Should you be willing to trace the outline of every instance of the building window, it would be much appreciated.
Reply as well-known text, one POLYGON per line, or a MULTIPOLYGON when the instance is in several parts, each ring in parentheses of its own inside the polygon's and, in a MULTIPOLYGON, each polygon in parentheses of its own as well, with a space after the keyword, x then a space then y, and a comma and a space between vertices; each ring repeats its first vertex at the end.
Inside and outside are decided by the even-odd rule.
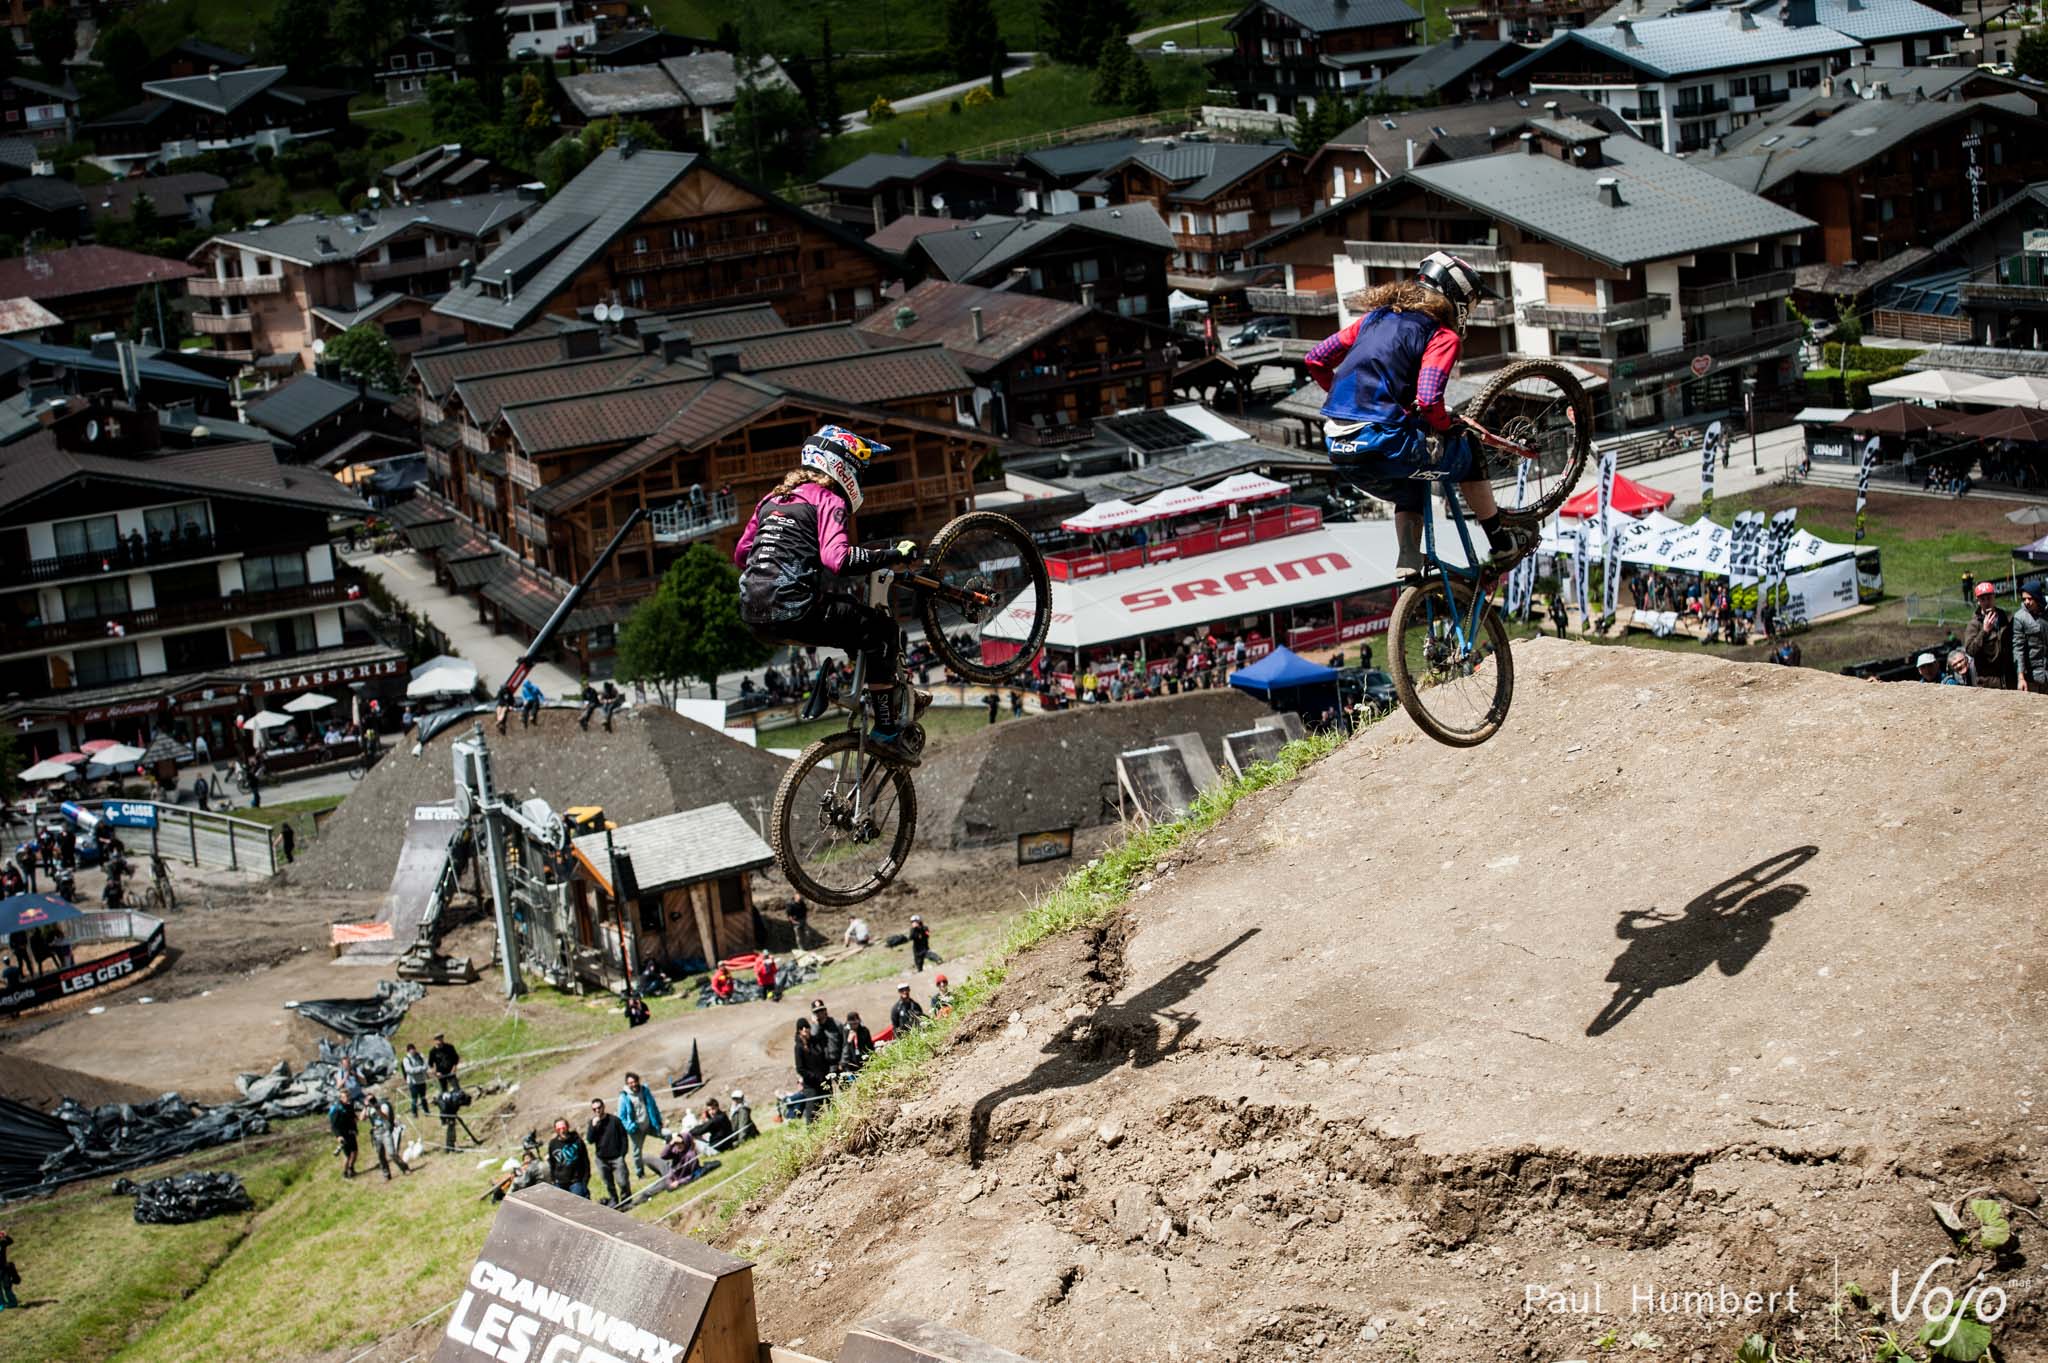
POLYGON ((74 685, 88 687, 108 684, 133 679, 139 675, 138 647, 130 642, 99 648, 77 650, 73 656, 72 674, 74 685))
POLYGON ((245 589, 254 593, 305 585, 308 580, 304 553, 248 557, 243 560, 243 576, 245 589))
POLYGON ((146 533, 151 546, 176 539, 197 540, 210 534, 210 510, 206 501, 193 501, 170 506, 147 508, 143 514, 146 533))
POLYGON ((632 250, 634 255, 645 255, 648 251, 648 242, 646 237, 635 237, 632 241, 632 250))
POLYGON ((317 648, 317 630, 314 616, 308 614, 292 617, 254 622, 244 627, 245 631, 270 657, 287 657, 317 648))
POLYGON ((1142 296, 1126 294, 1116 299, 1116 310, 1118 314, 1127 317, 1133 317, 1138 315, 1143 311, 1145 300, 1142 296))
POLYGON ((1879 200, 1879 217, 1881 222, 1890 222, 1894 220, 1895 214, 1895 201, 1889 197, 1879 200))
POLYGON ((646 296, 646 290, 644 280, 636 276, 627 280, 626 293, 629 302, 636 306, 644 303, 646 296))
POLYGON ((1553 352, 1558 355, 1597 356, 1601 355, 1600 338, 1597 333, 1554 332, 1553 337, 1553 352))
POLYGON ((65 616, 68 621, 81 621, 124 614, 129 611, 131 604, 126 577, 97 579, 64 587, 62 592, 65 616))
POLYGON ((407 55, 400 53, 394 53, 391 58, 391 65, 393 70, 407 70, 409 64, 407 55))
POLYGON ((1092 257, 1076 261, 1074 267, 1074 280, 1078 283, 1096 282, 1102 277, 1100 261, 1092 257))
POLYGON ((828 251, 820 249, 813 252, 813 268, 821 270, 828 268, 830 259, 828 251))
POLYGON ((61 557, 105 552, 117 548, 119 537, 116 516, 107 515, 54 523, 52 529, 57 554, 61 557))
POLYGON ((770 220, 764 216, 753 220, 752 230, 754 234, 766 234, 770 229, 770 220))

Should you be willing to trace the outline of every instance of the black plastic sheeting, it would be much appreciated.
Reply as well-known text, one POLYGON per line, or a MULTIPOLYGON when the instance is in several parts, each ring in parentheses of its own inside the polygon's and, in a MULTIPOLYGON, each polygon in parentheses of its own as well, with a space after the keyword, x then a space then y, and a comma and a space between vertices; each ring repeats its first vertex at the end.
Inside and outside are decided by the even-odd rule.
POLYGON ((331 999, 300 1002, 295 1008, 299 1015, 348 1037, 374 1034, 388 1036, 395 1032, 413 1003, 424 997, 426 988, 417 981, 379 981, 377 997, 369 999, 331 999))
POLYGON ((228 1172, 190 1172, 137 1185, 126 1178, 115 1181, 112 1192, 123 1195, 134 1194, 133 1217, 138 1224, 185 1224, 254 1209, 254 1202, 238 1175, 228 1172))
POLYGON ((283 1061, 266 1074, 237 1076, 238 1100, 208 1108, 190 1104, 174 1092, 141 1104, 107 1104, 93 1109, 66 1098, 51 1115, 0 1097, 0 1201, 41 1193, 79 1179, 128 1170, 267 1132, 271 1121, 324 1112, 342 1059, 346 1057, 365 1088, 386 1082, 398 1071, 397 1054, 388 1036, 424 989, 415 983, 380 982, 378 997, 366 1000, 328 1000, 300 1006, 299 1011, 341 1032, 336 1021, 380 1028, 336 1042, 321 1038, 317 1056, 296 1072, 283 1061))

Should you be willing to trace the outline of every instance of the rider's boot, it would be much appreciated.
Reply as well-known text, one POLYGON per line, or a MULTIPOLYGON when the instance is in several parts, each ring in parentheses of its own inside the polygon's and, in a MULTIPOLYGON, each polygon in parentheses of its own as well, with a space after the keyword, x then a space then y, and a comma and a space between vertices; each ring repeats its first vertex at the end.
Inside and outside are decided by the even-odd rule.
POLYGON ((867 699, 871 716, 870 743, 905 765, 914 766, 919 765, 920 755, 906 739, 915 721, 912 711, 913 699, 906 684, 901 683, 888 687, 867 689, 867 699))
POLYGON ((1492 524, 1485 527, 1490 551, 1482 566, 1488 571, 1502 572, 1512 567, 1536 549, 1540 541, 1540 531, 1534 526, 1492 524))

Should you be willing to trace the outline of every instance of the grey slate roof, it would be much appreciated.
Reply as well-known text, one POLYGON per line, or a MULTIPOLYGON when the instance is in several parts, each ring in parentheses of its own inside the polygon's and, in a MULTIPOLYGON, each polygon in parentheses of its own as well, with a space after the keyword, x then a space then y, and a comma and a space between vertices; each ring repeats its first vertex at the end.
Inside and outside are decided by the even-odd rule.
POLYGON ((517 191, 390 206, 370 213, 323 217, 301 215, 269 227, 221 234, 212 239, 306 264, 330 263, 364 256, 403 231, 422 223, 449 234, 476 239, 524 212, 532 203, 517 191))
POLYGON ((1135 203, 1030 219, 992 215, 955 229, 919 235, 907 250, 922 251, 944 278, 966 282, 1007 270, 1011 262, 1057 238, 1079 234, 1103 235, 1150 246, 1169 253, 1176 249, 1170 228, 1149 203, 1135 203))
POLYGON ((143 83, 142 89, 146 94, 191 105, 217 113, 231 112, 274 86, 288 74, 285 66, 269 66, 143 83))
POLYGON ((36 143, 27 137, 16 136, 0 138, 0 164, 27 173, 34 162, 41 157, 36 143))
POLYGON ((2021 96, 2002 96, 1996 99, 1965 101, 1874 99, 1818 96, 1802 105, 1811 111, 1835 107, 1819 122, 1748 129, 1720 155, 1696 161, 1700 168, 1737 187, 1758 193, 1767 192, 1797 175, 1830 176, 1851 172, 1908 140, 1958 121, 2002 113, 2031 120, 2032 111, 2021 96), (2006 101, 2015 101, 2023 107, 2008 107, 2006 101))
POLYGON ((190 211, 190 200, 195 196, 220 193, 229 188, 228 182, 220 176, 202 171, 131 178, 109 182, 96 188, 90 198, 95 215, 125 220, 131 216, 137 197, 148 197, 160 216, 170 218, 185 217, 190 211))
POLYGON ((1439 143, 1447 153, 1460 150, 1479 138, 1489 147, 1494 138, 1513 134, 1538 118, 1565 117, 1590 122, 1613 133, 1634 136, 1616 111, 1571 91, 1554 91, 1530 95, 1370 115, 1329 139, 1327 149, 1366 149, 1383 168, 1395 173, 1406 167, 1406 143, 1413 138, 1419 152, 1427 145, 1439 143))
POLYGON ((1754 16, 1754 28, 1737 27, 1730 10, 1675 14, 1632 23, 1633 41, 1617 25, 1563 31, 1527 57, 1505 69, 1504 76, 1537 70, 1549 55, 1567 45, 1579 45, 1661 80, 1858 51, 1862 42, 1821 25, 1792 29, 1769 17, 1754 16))
POLYGON ((248 422, 292 439, 345 411, 361 399, 355 386, 304 373, 292 379, 246 408, 248 422))
MULTIPOLYGON (((610 835, 613 847, 630 858, 636 882, 642 891, 658 891, 696 881, 757 869, 773 862, 773 851, 730 803, 721 803, 667 815, 614 829, 610 835)), ((602 832, 575 839, 574 850, 609 881, 613 872, 602 832)))
POLYGON ((1287 17, 1312 32, 1322 33, 1408 22, 1420 22, 1422 15, 1400 0, 1259 0, 1258 4, 1248 6, 1225 25, 1226 29, 1234 29, 1262 6, 1287 17))
POLYGON ((593 118, 667 111, 687 107, 688 102, 682 92, 659 66, 645 65, 560 77, 557 82, 563 94, 580 113, 593 118))
POLYGON ((512 330, 520 328, 542 311, 551 296, 666 191, 694 167, 700 159, 693 153, 637 151, 629 156, 615 148, 606 151, 536 212, 518 232, 480 265, 476 282, 454 288, 434 307, 438 314, 512 330), (523 261, 540 242, 549 253, 516 288, 509 300, 499 291, 487 291, 485 277, 502 273, 505 263, 523 261))
POLYGON ((1557 158, 1514 152, 1415 168, 1403 177, 1604 263, 1620 267, 1799 232, 1815 225, 1808 219, 1754 195, 1731 190, 1725 182, 1695 166, 1637 142, 1611 137, 1605 145, 1605 165, 1585 170, 1557 158), (1615 178, 1623 203, 1609 206, 1597 196, 1598 179, 1615 178))
MULTIPOLYGON (((663 58, 658 64, 692 105, 702 108, 720 108, 735 103, 739 83, 736 61, 732 53, 713 50, 687 56, 663 58)), ((756 82, 764 88, 783 87, 794 88, 794 83, 772 57, 762 57, 756 71, 756 82)))
MULTIPOLYGON (((1965 23, 1915 0, 1832 0, 1816 0, 1816 21, 1821 25, 1868 43, 1905 37, 1963 33, 1965 23)), ((1748 8, 1755 12, 1774 11, 1780 0, 1749 0, 1748 8)))
POLYGON ((74 213, 86 207, 84 195, 73 182, 54 176, 28 176, 0 185, 0 198, 25 205, 41 213, 74 213))
POLYGON ((1141 149, 1142 144, 1135 139, 1126 138, 1063 145, 1025 153, 1019 157, 1020 168, 1029 166, 1050 179, 1063 180, 1096 174, 1124 161, 1141 149))
POLYGON ((1272 161, 1291 152, 1291 146, 1210 142, 1144 146, 1130 159, 1146 165, 1174 184, 1173 198, 1199 202, 1214 196, 1272 161))
POLYGON ((1373 92, 1395 98, 1420 99, 1428 97, 1446 85, 1466 76, 1503 52, 1517 49, 1518 45, 1498 40, 1469 39, 1462 42, 1443 42, 1435 44, 1372 87, 1373 92))
POLYGON ((941 158, 885 153, 868 153, 820 178, 817 182, 821 187, 860 190, 871 190, 883 184, 898 181, 913 181, 944 163, 941 158))

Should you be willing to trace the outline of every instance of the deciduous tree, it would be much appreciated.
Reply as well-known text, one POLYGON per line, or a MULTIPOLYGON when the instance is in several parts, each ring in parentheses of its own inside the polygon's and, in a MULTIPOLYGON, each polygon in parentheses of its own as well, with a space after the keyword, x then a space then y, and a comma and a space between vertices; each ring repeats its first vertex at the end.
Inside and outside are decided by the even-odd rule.
POLYGON ((53 8, 36 9, 31 16, 29 25, 31 48, 46 78, 54 82, 62 80, 64 63, 77 53, 77 29, 67 4, 53 8))
POLYGON ((715 696, 718 676, 725 672, 753 667, 767 660, 772 651, 756 640, 738 616, 738 574, 729 559, 707 544, 694 544, 666 571, 653 596, 636 608, 621 627, 618 640, 619 676, 624 681, 642 681, 653 687, 664 706, 673 704, 679 685, 692 679, 704 681, 715 696))
POLYGON ((370 323, 357 323, 327 343, 324 356, 350 378, 359 378, 373 386, 388 390, 396 389, 400 376, 398 360, 389 340, 379 328, 370 323))

